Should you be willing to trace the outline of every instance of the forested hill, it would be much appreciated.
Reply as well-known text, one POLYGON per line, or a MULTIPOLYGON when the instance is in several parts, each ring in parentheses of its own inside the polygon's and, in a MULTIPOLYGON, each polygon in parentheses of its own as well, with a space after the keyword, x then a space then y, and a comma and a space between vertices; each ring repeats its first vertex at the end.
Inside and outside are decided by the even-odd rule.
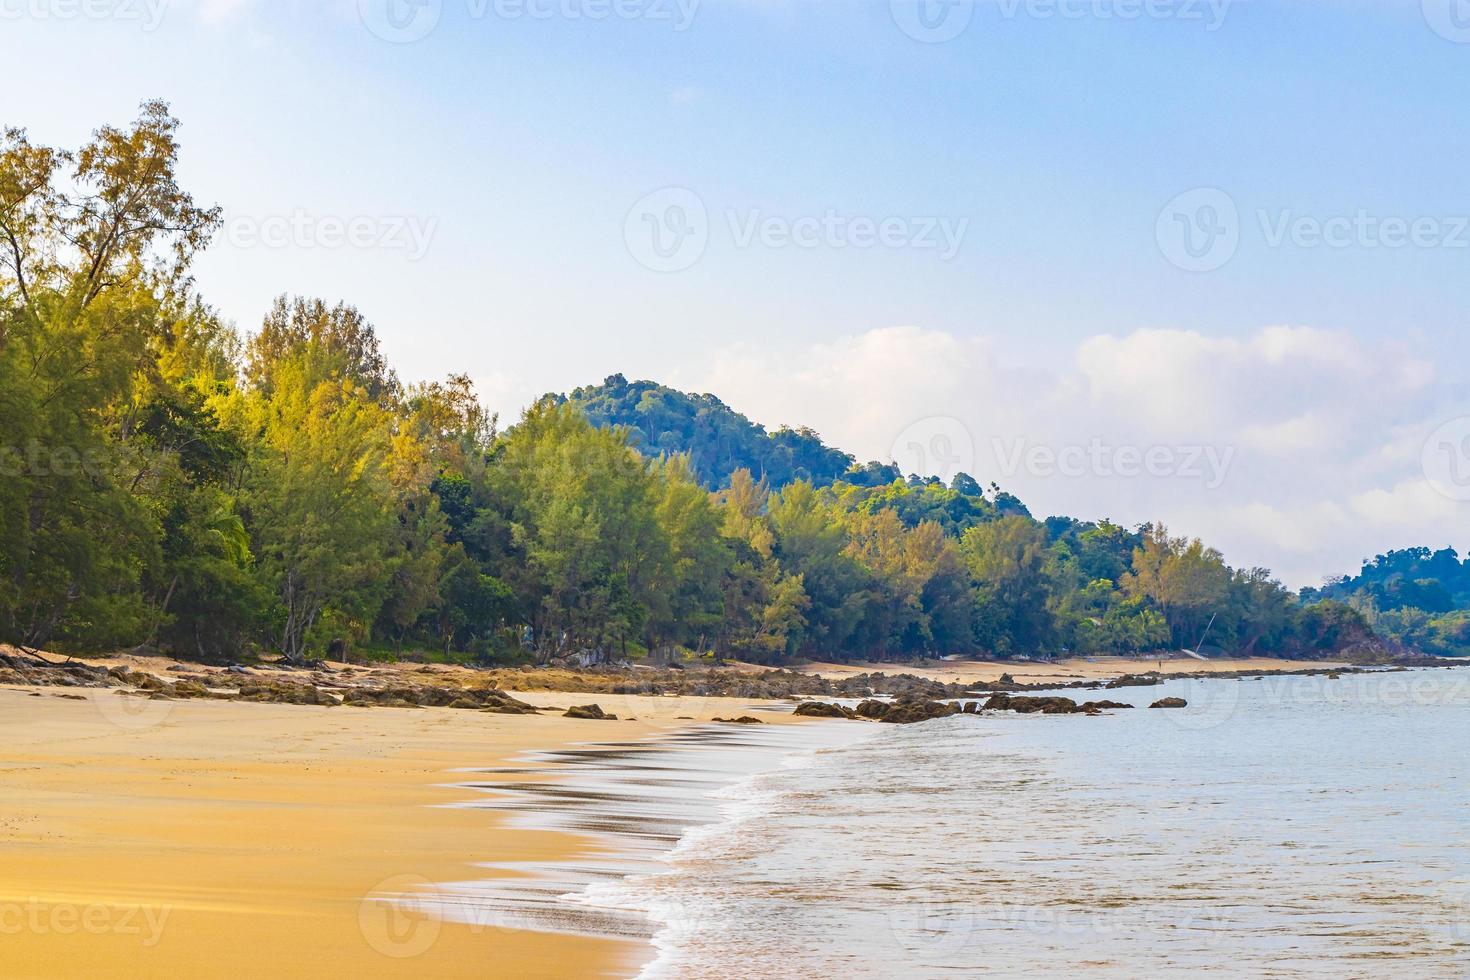
MULTIPOLYGON (((535 404, 503 432, 466 377, 404 385, 382 352, 373 325, 352 305, 283 295, 243 337, 193 290, 189 262, 220 225, 220 210, 197 205, 175 179, 178 120, 153 101, 127 129, 104 127, 74 153, 32 143, 21 129, 0 132, 0 226, 10 259, 0 263, 0 643, 67 652, 142 647, 220 661, 271 652, 299 662, 321 654, 423 650, 509 662, 581 656, 717 656, 787 664, 797 658, 880 659, 943 655, 1132 654, 1186 648, 1316 657, 1383 653, 1365 617, 1418 629, 1431 614, 1445 631, 1465 621, 1415 605, 1386 611, 1355 595, 1365 612, 1317 595, 1306 605, 1263 570, 1230 568, 1216 549, 1154 523, 1128 528, 1106 520, 1034 519, 1015 497, 960 472, 946 485, 875 463, 862 467, 806 429, 768 432, 714 399, 620 378, 535 404)), ((1449 563, 1431 555, 1408 578, 1449 563)), ((1439 580, 1452 601, 1464 586, 1439 580)))
POLYGON ((1454 548, 1446 547, 1435 552, 1426 546, 1390 551, 1364 563, 1358 575, 1332 578, 1320 589, 1302 589, 1303 602, 1334 600, 1352 605, 1380 633, 1409 646, 1443 654, 1462 655, 1470 650, 1470 557, 1462 561, 1454 548))
MULTIPOLYGON (((687 454, 694 474, 710 490, 726 488, 734 471, 745 468, 776 490, 801 479, 819 486, 830 485, 854 468, 853 456, 825 445, 817 433, 807 428, 781 428, 771 433, 711 394, 685 393, 651 381, 628 382, 622 374, 614 374, 599 385, 579 387, 568 396, 551 396, 575 404, 596 427, 626 426, 632 444, 648 456, 687 454)), ((872 481, 847 480, 868 485, 887 483, 900 476, 896 468, 881 468, 872 481)), ((853 476, 867 475, 868 470, 858 470, 853 476)))

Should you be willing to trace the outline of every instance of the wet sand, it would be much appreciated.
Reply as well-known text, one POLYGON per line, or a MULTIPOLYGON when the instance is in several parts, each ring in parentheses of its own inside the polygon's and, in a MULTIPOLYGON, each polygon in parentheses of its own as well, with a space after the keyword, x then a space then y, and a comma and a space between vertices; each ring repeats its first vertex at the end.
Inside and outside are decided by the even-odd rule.
MULTIPOLYGON (((434 709, 360 709, 200 701, 144 701, 106 690, 81 692, 0 688, 0 735, 5 805, 0 815, 0 938, 6 978, 189 976, 574 977, 629 975, 651 954, 644 941, 548 934, 504 927, 491 917, 448 922, 419 912, 414 896, 435 895, 434 884, 514 875, 517 863, 555 864, 582 859, 604 846, 591 836, 513 826, 505 813, 459 805, 475 794, 462 787, 463 771, 507 765, 530 750, 569 749, 584 741, 637 739, 752 707, 735 699, 603 698, 607 710, 642 713, 642 721, 605 722, 434 709)), ((567 705, 593 700, 585 695, 536 695, 537 702, 567 705)))

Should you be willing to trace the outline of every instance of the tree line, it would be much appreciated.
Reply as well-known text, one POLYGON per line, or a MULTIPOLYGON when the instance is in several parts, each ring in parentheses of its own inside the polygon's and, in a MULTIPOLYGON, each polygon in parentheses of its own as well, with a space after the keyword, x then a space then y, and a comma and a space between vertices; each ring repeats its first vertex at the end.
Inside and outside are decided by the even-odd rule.
MULTIPOLYGON (((188 268, 220 223, 219 210, 199 205, 176 181, 178 124, 165 104, 151 101, 128 128, 103 127, 76 152, 35 145, 23 130, 7 129, 0 145, 0 641, 76 651, 143 647, 214 660, 272 651, 298 662, 319 655, 418 649, 500 660, 707 654, 776 663, 804 656, 883 659, 942 654, 1136 653, 1181 647, 1311 656, 1363 641, 1363 614, 1330 597, 1304 604, 1261 569, 1231 569, 1216 551, 1155 524, 1128 529, 1107 521, 1034 520, 1018 499, 961 473, 949 483, 900 475, 889 463, 858 466, 805 429, 767 434, 727 425, 707 446, 617 423, 595 392, 541 399, 504 431, 465 377, 405 385, 385 360, 373 327, 353 306, 283 295, 252 334, 242 336, 196 293, 188 268)), ((614 396, 667 401, 669 389, 613 378, 614 396)))
POLYGON ((1425 546, 1387 552, 1365 562, 1357 576, 1333 576, 1319 589, 1302 589, 1303 602, 1330 600, 1348 603, 1379 634, 1406 646, 1443 656, 1470 656, 1470 558, 1462 560, 1452 546, 1433 551, 1425 546))

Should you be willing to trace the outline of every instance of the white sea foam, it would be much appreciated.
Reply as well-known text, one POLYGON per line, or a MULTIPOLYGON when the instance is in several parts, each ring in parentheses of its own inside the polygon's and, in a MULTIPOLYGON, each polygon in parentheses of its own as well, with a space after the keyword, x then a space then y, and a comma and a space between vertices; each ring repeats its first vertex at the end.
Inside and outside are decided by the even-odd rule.
MULTIPOLYGON (((1311 681, 1210 681, 1238 685, 1237 710, 1205 729, 1169 711, 1121 711, 1109 716, 956 716, 917 726, 834 724, 691 740, 667 754, 635 759, 637 777, 623 783, 598 759, 556 785, 596 787, 600 797, 581 811, 583 821, 629 831, 645 817, 673 830, 656 848, 634 835, 624 839, 626 873, 596 875, 565 889, 560 905, 641 922, 658 953, 643 977, 955 976, 983 964, 999 976, 1052 977, 1085 962, 1088 974, 1110 978, 1186 973, 1312 977, 1376 974, 1460 978, 1469 972, 1470 851, 1470 763, 1462 747, 1465 695, 1407 701, 1389 696, 1406 674, 1333 687, 1311 681), (836 742, 813 751, 787 739, 833 733, 836 742)), ((1147 698, 1201 693, 1198 682, 1173 682, 1115 698, 1147 698)))

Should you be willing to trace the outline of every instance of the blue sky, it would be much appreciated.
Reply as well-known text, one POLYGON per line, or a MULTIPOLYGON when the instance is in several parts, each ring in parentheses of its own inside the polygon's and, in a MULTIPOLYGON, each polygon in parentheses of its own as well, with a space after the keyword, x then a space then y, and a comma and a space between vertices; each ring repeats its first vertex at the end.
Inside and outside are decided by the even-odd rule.
POLYGON ((1433 473, 1436 432, 1465 415, 1470 232, 1456 226, 1470 210, 1470 35, 1440 2, 1218 0, 1028 0, 920 5, 949 40, 915 39, 912 3, 786 0, 646 0, 582 0, 452 0, 400 8, 414 42, 383 40, 387 0, 287 4, 247 0, 95 0, 94 16, 67 16, 69 0, 0 0, 0 50, 13 76, 35 81, 10 97, 3 119, 45 142, 75 146, 97 123, 127 121, 142 98, 164 96, 184 123, 183 179, 199 198, 225 206, 230 223, 197 267, 200 290, 246 330, 280 291, 351 300, 377 324, 389 355, 410 381, 466 370, 507 418, 538 393, 594 382, 615 370, 718 393, 762 423, 808 423, 861 456, 885 456, 920 432, 968 441, 965 465, 1020 492, 1037 511, 1167 522, 1221 544, 1232 562, 1271 565, 1295 586, 1386 548, 1417 543, 1470 545, 1456 474, 1433 473), (648 268, 641 200, 698 204, 699 248, 667 272, 648 268), (1016 439, 1064 455, 1080 447, 1172 449, 1172 462, 1135 477, 1096 461, 1062 475, 1014 449, 1016 439), (1180 473, 1192 447, 1230 460, 1220 480, 1180 473), (1233 230, 1193 259, 1171 235, 1189 228, 1202 244, 1215 215, 1233 230), (892 221, 890 244, 863 244, 862 227, 892 221), (331 222, 359 224, 357 244, 333 243, 331 222), (1417 243, 1385 245, 1417 221, 1417 243), (257 240, 292 224, 279 246, 257 240), (790 239, 829 225, 804 247, 790 239))

